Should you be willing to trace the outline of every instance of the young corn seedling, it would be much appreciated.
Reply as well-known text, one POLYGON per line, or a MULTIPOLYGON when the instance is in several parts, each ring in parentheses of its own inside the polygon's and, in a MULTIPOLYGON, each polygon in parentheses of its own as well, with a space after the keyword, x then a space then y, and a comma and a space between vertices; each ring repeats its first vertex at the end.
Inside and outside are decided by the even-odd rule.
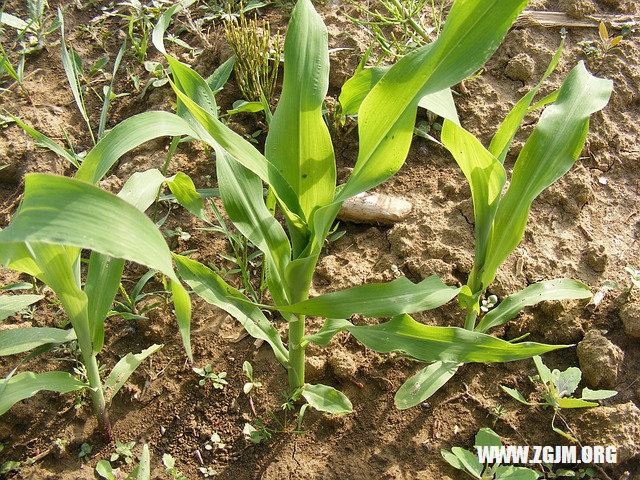
MULTIPOLYGON (((472 135, 451 119, 445 119, 441 139, 444 146, 450 151, 470 184, 475 217, 475 260, 467 282, 458 294, 458 300, 466 315, 464 326, 465 330, 483 333, 512 319, 525 307, 534 305, 542 301, 591 298, 591 294, 587 286, 572 279, 557 279, 536 283, 506 298, 494 308, 486 313, 487 305, 495 304, 495 296, 489 296, 481 308, 481 300, 495 278, 498 269, 519 244, 523 236, 532 202, 545 189, 568 171, 577 159, 585 143, 590 115, 606 106, 612 89, 612 81, 591 76, 581 62, 571 71, 560 88, 537 105, 553 102, 542 114, 535 129, 519 154, 506 192, 502 193, 506 180, 506 175, 503 163, 515 134, 528 110, 540 85, 553 70, 561 53, 561 45, 540 83, 517 103, 501 125, 487 149, 472 135)), ((461 364, 452 362, 435 362, 411 377, 396 394, 396 405, 402 409, 416 405, 432 395, 454 375, 461 364)))
MULTIPOLYGON (((453 299, 462 289, 446 286, 434 275, 415 285, 404 277, 387 284, 365 285, 308 299, 314 269, 342 202, 387 180, 402 166, 410 146, 418 105, 438 103, 432 99, 451 98, 449 88, 477 70, 497 47, 526 1, 509 0, 499 5, 478 0, 457 0, 437 41, 399 60, 364 96, 358 110, 360 145, 358 160, 346 184, 337 186, 335 159, 329 132, 321 112, 328 87, 329 60, 327 30, 309 0, 299 0, 291 17, 284 48, 284 80, 282 96, 271 121, 264 156, 217 118, 214 96, 204 79, 191 69, 166 54, 173 75, 172 85, 178 96, 178 113, 216 153, 218 185, 227 215, 239 231, 264 253, 266 280, 274 305, 257 305, 201 263, 175 254, 180 276, 205 300, 223 309, 240 321, 249 334, 270 344, 278 361, 287 369, 291 398, 303 397, 314 408, 332 413, 348 413, 353 409, 348 399, 333 387, 305 383, 305 348, 310 341, 325 346, 337 331, 347 330, 367 347, 378 352, 402 351, 426 362, 508 361, 530 357, 559 347, 526 342, 514 344, 471 329, 426 326, 415 321, 407 314, 435 308, 453 299), (284 216, 289 235, 264 204, 263 181, 270 187, 284 216), (288 323, 287 346, 261 309, 277 310, 288 323), (371 326, 355 326, 346 319, 356 313, 375 318, 393 318, 387 322, 371 326), (327 317, 326 325, 314 335, 306 335, 305 316, 327 317)), ((164 53, 163 36, 173 11, 165 12, 153 33, 154 45, 164 53)))
POLYGON ((46 327, 20 328, 0 331, 0 356, 12 355, 34 350, 39 351, 43 346, 77 340, 87 381, 80 381, 65 371, 51 371, 40 374, 26 371, 15 375, 15 368, 0 385, 0 416, 17 402, 30 397, 41 390, 68 392, 89 388, 95 414, 106 438, 111 440, 112 436, 107 407, 113 397, 144 359, 162 347, 156 344, 137 354, 128 353, 118 362, 105 380, 101 379, 97 358, 104 345, 104 321, 110 309, 119 286, 125 258, 163 273, 170 278, 176 314, 187 351, 190 357, 189 335, 190 307, 189 297, 174 273, 169 250, 161 234, 143 211, 151 205, 160 186, 166 181, 180 200, 197 196, 191 182, 183 173, 167 179, 156 169, 132 176, 117 197, 84 181, 51 175, 31 174, 26 177, 24 197, 20 208, 7 228, 0 232, 0 262, 5 268, 29 274, 49 286, 60 301, 73 328, 68 330, 46 327), (84 286, 81 280, 81 249, 90 251, 84 286))
POLYGON ((532 357, 539 375, 530 379, 534 382, 541 384, 544 391, 541 395, 543 402, 528 402, 519 391, 501 385, 502 389, 513 398, 526 405, 535 406, 551 407, 554 411, 551 426, 553 431, 574 442, 579 442, 573 436, 555 426, 556 417, 560 415, 559 410, 565 408, 585 408, 599 406, 594 400, 603 400, 614 396, 619 392, 611 390, 592 390, 586 387, 582 391, 581 399, 572 397, 582 379, 582 371, 576 367, 571 367, 561 372, 556 369, 552 371, 544 364, 539 356, 532 357))

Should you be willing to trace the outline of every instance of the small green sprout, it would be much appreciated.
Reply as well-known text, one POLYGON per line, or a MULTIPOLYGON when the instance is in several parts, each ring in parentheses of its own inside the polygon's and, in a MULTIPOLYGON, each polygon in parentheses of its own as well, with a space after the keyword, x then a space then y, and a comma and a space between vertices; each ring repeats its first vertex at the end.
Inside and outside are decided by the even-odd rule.
POLYGON ((205 444, 204 449, 210 451, 216 449, 221 449, 225 448, 226 444, 222 442, 220 435, 216 432, 214 432, 210 437, 209 441, 205 444))
POLYGON ((213 467, 209 466, 207 467, 200 467, 199 470, 205 478, 213 477, 214 476, 218 475, 218 473, 213 467))
POLYGON ((208 364, 203 368, 194 367, 193 370, 194 372, 203 377, 198 383, 200 386, 204 386, 209 379, 212 383, 214 388, 222 390, 228 383, 225 379, 227 375, 227 372, 221 372, 217 374, 212 372, 212 368, 210 364, 208 364))
POLYGON ((254 380, 253 375, 253 368, 251 364, 246 360, 243 364, 243 374, 247 377, 249 381, 244 384, 243 389, 244 392, 247 396, 254 388, 256 389, 262 387, 262 383, 254 380))
MULTIPOLYGON (((453 447, 451 451, 441 450, 441 454, 447 463, 455 468, 464 472, 473 478, 480 480, 505 480, 509 479, 530 480, 535 480, 539 478, 540 474, 532 469, 521 467, 507 466, 503 466, 498 463, 491 465, 483 465, 478 459, 478 454, 459 447, 453 447)), ((475 439, 475 447, 502 447, 502 442, 500 438, 494 431, 489 428, 482 428, 477 433, 475 439)))
POLYGON ((486 313, 497 304, 498 300, 497 296, 495 295, 489 295, 487 298, 482 300, 482 303, 480 309, 483 313, 486 313))
POLYGON ((582 408, 599 406, 594 400, 600 400, 610 398, 619 392, 611 390, 592 390, 587 387, 583 388, 581 398, 576 398, 572 396, 581 380, 582 376, 581 370, 576 367, 571 367, 561 372, 556 369, 552 371, 542 363, 541 356, 534 356, 533 359, 538 372, 538 376, 530 377, 531 381, 542 386, 543 392, 541 396, 543 402, 528 402, 519 391, 501 385, 502 389, 513 398, 526 405, 535 406, 551 407, 554 411, 551 426, 553 431, 574 442, 578 442, 578 440, 555 426, 555 420, 558 415, 564 421, 559 411, 564 408, 582 408))
POLYGON ((80 458, 85 462, 89 461, 92 450, 92 446, 90 444, 86 443, 82 443, 79 450, 78 457, 79 458, 80 458))
POLYGON ((132 449, 136 446, 136 442, 134 441, 123 443, 117 440, 116 439, 115 446, 115 451, 110 458, 110 462, 118 461, 122 457, 127 465, 132 465, 134 458, 134 454, 132 449))
POLYGON ((19 471, 21 467, 21 463, 22 462, 9 460, 5 462, 0 465, 0 475, 4 475, 9 473, 12 471, 19 471))
POLYGON ((271 439, 272 431, 260 418, 254 420, 255 426, 250 423, 245 423, 243 430, 243 432, 245 439, 254 444, 259 444, 263 442, 267 442, 271 439))
POLYGON ((630 266, 626 266, 625 271, 629 274, 631 283, 627 288, 628 295, 632 294, 634 288, 636 289, 640 289, 640 270, 637 270, 630 266))
POLYGON ((162 458, 163 465, 165 466, 165 476, 169 477, 172 480, 189 480, 182 472, 175 467, 175 460, 171 454, 165 453, 162 458))

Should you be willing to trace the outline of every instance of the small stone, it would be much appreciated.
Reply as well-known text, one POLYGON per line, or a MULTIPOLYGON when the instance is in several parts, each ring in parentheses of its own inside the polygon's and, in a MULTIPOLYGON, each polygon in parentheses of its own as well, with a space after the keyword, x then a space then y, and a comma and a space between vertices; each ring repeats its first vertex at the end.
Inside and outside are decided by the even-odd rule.
POLYGON ((525 82, 531 78, 534 71, 535 63, 531 57, 524 53, 520 53, 509 61, 505 68, 505 75, 511 79, 525 82))
POLYGON ((640 338, 640 303, 636 302, 626 304, 619 310, 619 316, 623 323, 625 332, 630 336, 640 338))
POLYGON ((343 380, 352 380, 356 373, 358 367, 353 357, 348 352, 341 350, 334 350, 329 357, 329 364, 337 378, 343 380))
POLYGON ((632 402, 608 407, 602 406, 584 410, 575 422, 574 428, 578 438, 587 445, 611 445, 616 447, 617 463, 622 464, 640 454, 640 409, 632 402))
POLYGON ((326 357, 321 355, 307 355, 305 359, 305 377, 307 381, 311 382, 315 382, 323 379, 325 374, 327 363, 326 357))
POLYGON ((580 367, 583 373, 584 379, 589 386, 593 388, 613 388, 617 381, 619 370, 624 358, 624 354, 622 350, 605 337, 597 330, 592 330, 587 333, 582 341, 578 343, 577 352, 580 367))
POLYGON ((608 262, 608 255, 605 246, 601 244, 595 243, 590 243, 585 252, 586 260, 587 264, 596 272, 603 272, 605 269, 608 262))

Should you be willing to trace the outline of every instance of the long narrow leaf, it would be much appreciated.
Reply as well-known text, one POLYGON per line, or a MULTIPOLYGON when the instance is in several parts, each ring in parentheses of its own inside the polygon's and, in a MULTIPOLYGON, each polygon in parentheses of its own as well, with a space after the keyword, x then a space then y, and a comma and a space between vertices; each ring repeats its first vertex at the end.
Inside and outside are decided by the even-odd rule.
POLYGON ((476 331, 484 333, 489 329, 503 324, 515 317, 523 308, 534 305, 542 301, 577 299, 585 299, 591 297, 591 293, 588 287, 582 283, 578 281, 570 279, 556 279, 552 280, 539 282, 529 286, 505 299, 496 307, 487 313, 481 320, 476 327, 476 331))
POLYGON ((358 313, 368 317, 391 317, 406 313, 413 313, 436 308, 448 302, 458 294, 460 288, 450 287, 445 284, 434 274, 416 285, 404 277, 395 280, 389 283, 363 285, 323 295, 289 306, 276 307, 279 311, 328 318, 347 318, 354 314, 358 313))
POLYGON ((88 387, 88 385, 75 379, 73 376, 65 372, 53 371, 40 374, 35 374, 31 372, 24 372, 14 376, 7 382, 6 387, 0 396, 0 415, 4 414, 11 406, 20 401, 31 397, 40 391, 47 390, 63 393, 80 390, 88 387))
POLYGON ((161 349, 163 345, 154 344, 150 347, 137 354, 129 353, 119 360, 110 373, 104 382, 104 386, 107 390, 110 401, 124 384, 131 375, 146 358, 161 349))
POLYGON ((65 330, 57 328, 41 327, 34 327, 30 328, 13 328, 0 330, 0 356, 11 355, 31 350, 42 345, 51 343, 56 344, 65 343, 75 339, 76 335, 73 329, 65 330))
POLYGON ((417 359, 427 362, 441 361, 458 363, 479 362, 504 362, 522 359, 568 346, 564 345, 548 345, 531 342, 511 343, 492 336, 455 327, 444 327, 428 326, 417 322, 408 315, 401 315, 385 323, 371 326, 356 326, 345 320, 327 320, 322 330, 315 335, 304 337, 309 341, 325 346, 337 331, 347 330, 366 347, 380 353, 388 353, 394 351, 404 352, 417 359))
POLYGON ((2 295, 0 298, 0 321, 1 321, 32 304, 44 298, 42 295, 2 295))
POLYGON ((426 367, 410 378, 404 383, 396 393, 394 400, 396 407, 400 410, 404 410, 420 404, 430 397, 453 377, 459 368, 460 364, 448 362, 443 362, 437 361, 426 367))

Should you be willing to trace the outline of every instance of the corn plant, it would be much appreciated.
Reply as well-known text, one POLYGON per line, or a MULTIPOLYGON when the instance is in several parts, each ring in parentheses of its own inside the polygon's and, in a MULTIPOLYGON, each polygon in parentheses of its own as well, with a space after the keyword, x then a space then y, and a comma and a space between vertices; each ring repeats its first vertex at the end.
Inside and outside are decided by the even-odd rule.
POLYGON ((477 70, 497 47, 526 1, 510 0, 499 5, 478 0, 460 0, 454 4, 438 40, 399 60, 364 96, 359 109, 360 152, 353 172, 346 184, 337 186, 335 159, 329 131, 322 117, 322 104, 328 88, 329 63, 327 30, 309 0, 299 0, 294 9, 285 42, 283 92, 269 128, 264 156, 217 118, 215 99, 205 80, 190 68, 166 54, 162 38, 172 12, 166 11, 153 33, 154 45, 166 55, 173 77, 171 84, 178 96, 178 114, 216 153, 218 185, 227 215, 242 234, 265 255, 266 281, 274 305, 256 304, 200 262, 174 254, 180 275, 198 295, 236 317, 251 335, 269 343, 278 361, 287 369, 291 398, 303 396, 312 407, 332 413, 347 413, 353 409, 348 399, 333 387, 305 383, 305 348, 310 341, 325 346, 337 331, 347 330, 367 347, 379 352, 402 351, 425 362, 441 361, 457 363, 507 361, 530 357, 560 347, 527 342, 512 343, 469 329, 427 326, 414 321, 408 314, 438 307, 454 298, 462 289, 447 286, 434 275, 415 285, 405 277, 386 284, 365 285, 308 299, 312 276, 321 251, 343 201, 384 182, 402 166, 410 146, 418 106, 427 95, 451 97, 449 88, 477 70), (270 187, 284 216, 289 235, 264 204, 263 181, 270 187), (288 347, 261 309, 277 310, 288 323, 288 347), (374 318, 393 318, 388 322, 370 326, 355 326, 346 319, 357 313, 374 318), (323 328, 314 335, 306 335, 305 320, 306 315, 328 318, 323 328))
POLYGON ((38 374, 27 371, 15 375, 15 368, 0 386, 0 414, 5 413, 12 405, 42 390, 65 392, 89 389, 95 414, 106 438, 110 440, 112 436, 107 410, 109 402, 143 360, 163 346, 155 344, 138 354, 129 353, 118 362, 105 380, 101 379, 97 358, 104 345, 104 321, 110 309, 119 286, 126 258, 161 272, 170 277, 176 313, 187 352, 190 357, 189 330, 190 306, 189 297, 174 273, 169 250, 160 232, 143 212, 153 201, 160 185, 166 182, 180 200, 187 205, 187 197, 197 195, 190 180, 183 173, 167 179, 157 169, 132 175, 117 197, 84 181, 51 175, 31 174, 25 178, 25 193, 20 209, 6 229, 0 232, 0 263, 6 268, 26 273, 48 285, 60 300, 73 328, 69 330, 57 328, 20 328, 0 331, 0 356, 12 355, 77 339, 88 383, 76 379, 65 371, 52 371, 38 374), (84 286, 81 281, 81 253, 83 248, 90 251, 84 286))

